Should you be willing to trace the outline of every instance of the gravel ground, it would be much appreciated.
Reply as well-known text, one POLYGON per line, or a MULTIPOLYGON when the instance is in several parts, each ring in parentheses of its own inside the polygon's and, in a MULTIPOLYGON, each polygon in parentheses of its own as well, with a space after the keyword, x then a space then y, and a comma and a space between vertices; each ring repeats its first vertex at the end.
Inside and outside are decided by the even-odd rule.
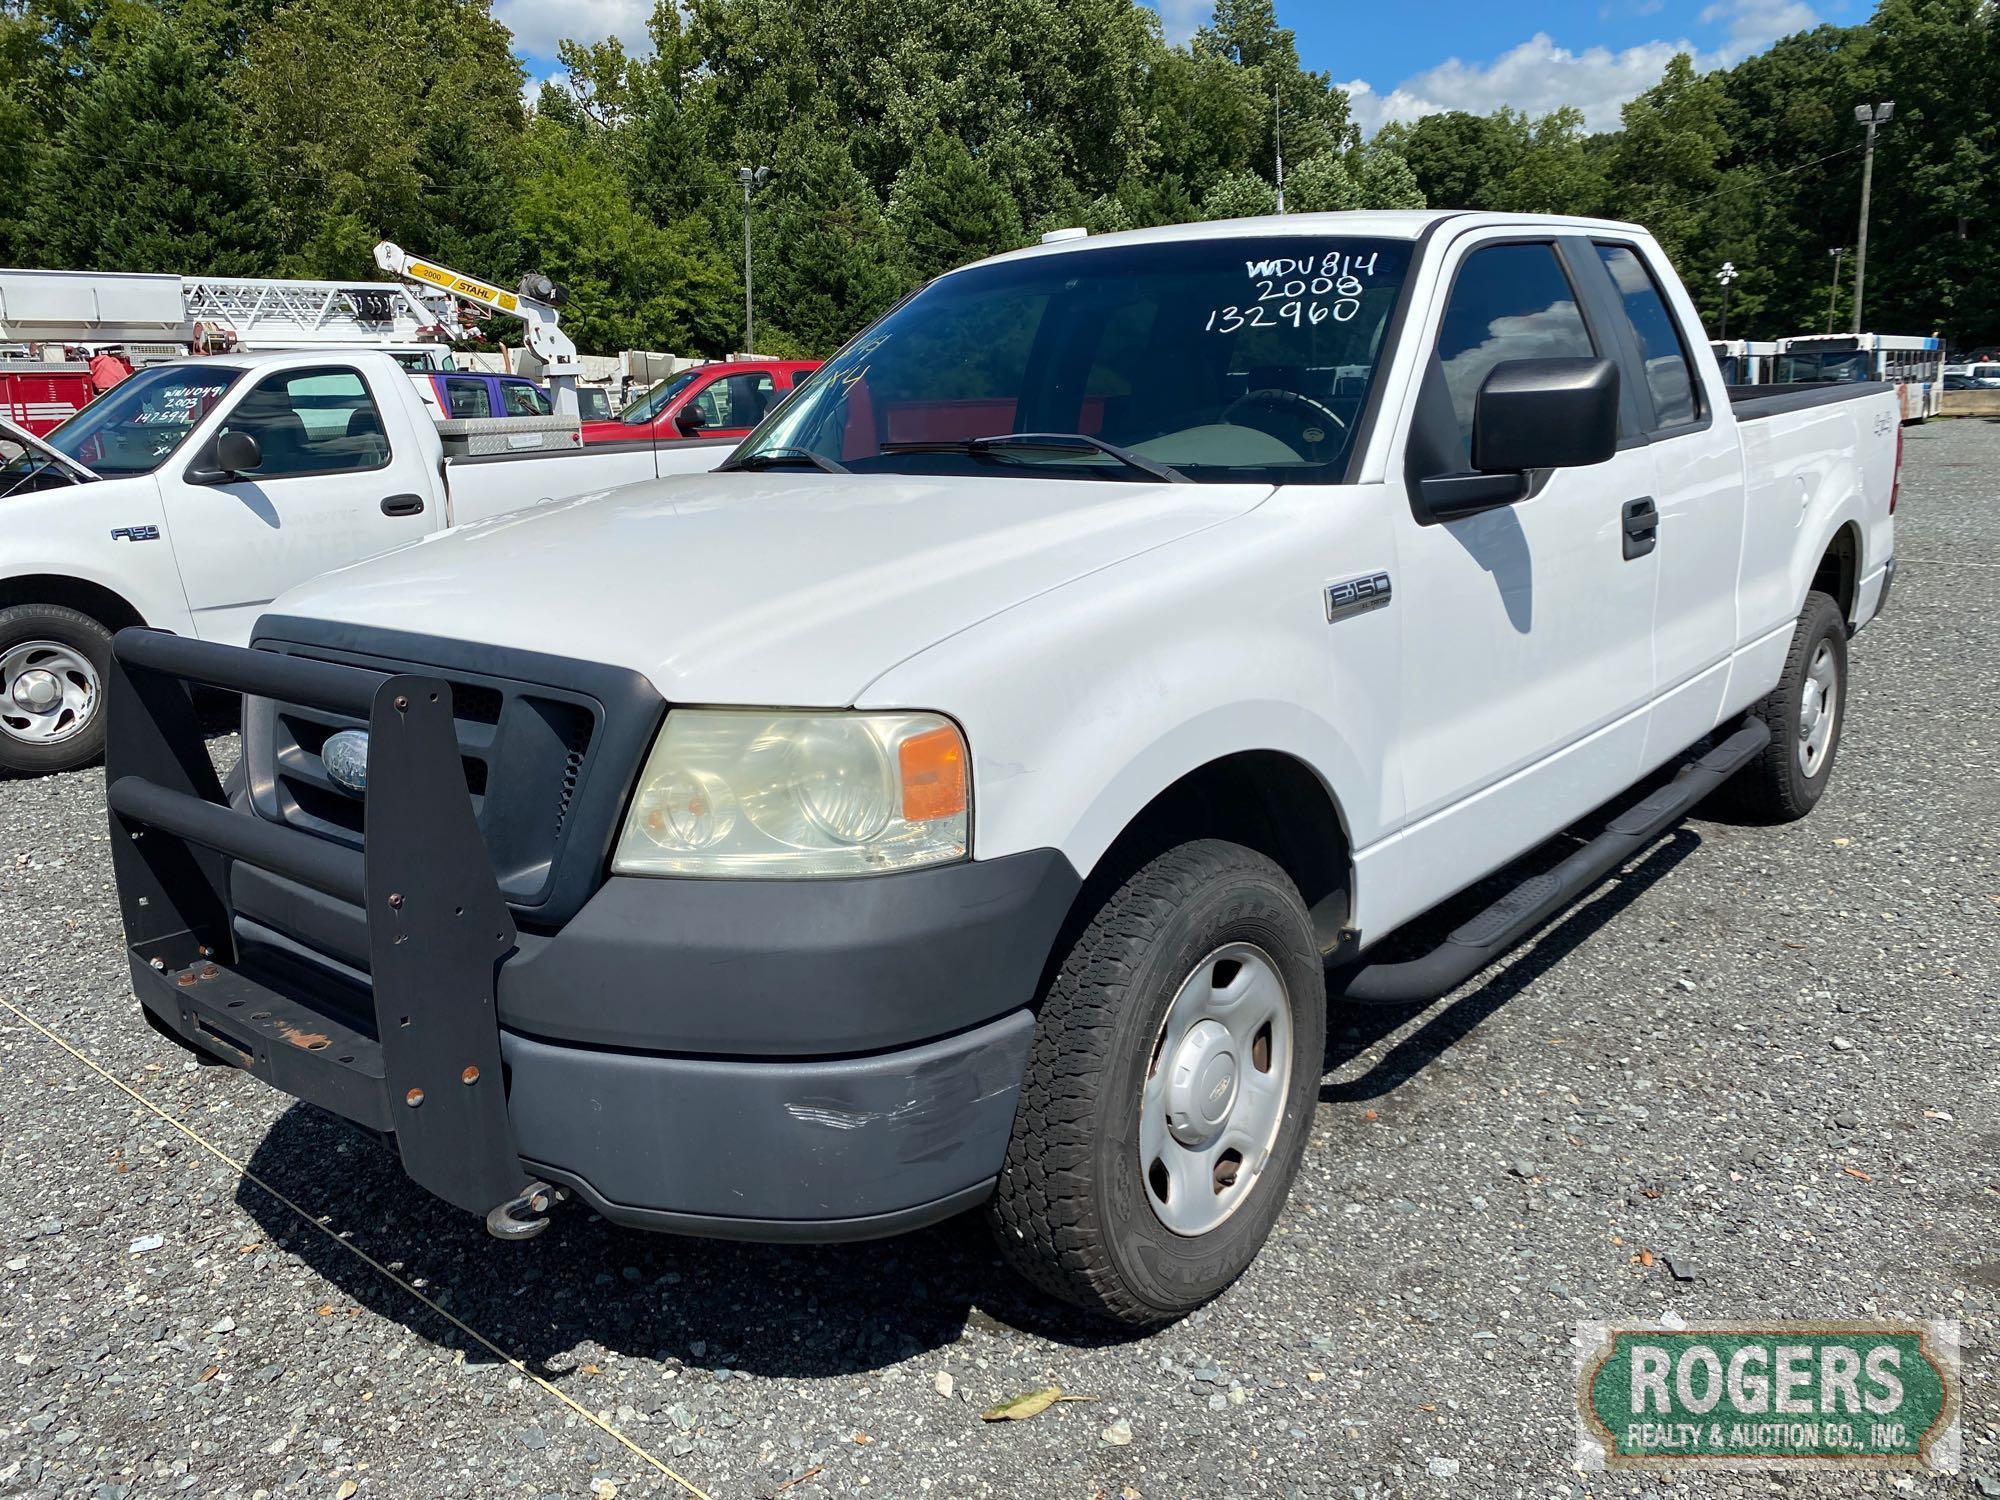
POLYGON ((0 1037, 0 1496, 677 1494, 663 1472, 536 1382, 537 1376, 715 1496, 1311 1496, 1825 1492, 1999 1494, 1996 1048, 2000 1032, 2000 652, 2000 424, 1960 420, 1911 431, 1894 607, 1854 648, 1851 712, 1833 789, 1811 820, 1779 830, 1694 821, 1501 970, 1432 1009, 1336 1023, 1312 1145, 1290 1207, 1262 1258, 1232 1293, 1171 1329, 1131 1339, 1083 1323, 1008 1278, 973 1217, 883 1245, 772 1249, 643 1236, 567 1211, 535 1242, 504 1246, 407 1183, 381 1151, 241 1075, 196 1066, 141 1025, 126 985, 97 773, 0 785, 0 994, 296 1203, 289 1209, 3 1009, 0 1037), (1952 1315, 1967 1330, 1966 1474, 1953 1478, 1580 1477, 1572 1467, 1572 1324, 1669 1312, 1686 1317, 1952 1315), (982 1425, 983 1406, 1048 1383, 1087 1397, 1018 1424, 982 1425), (349 1250, 374 1257, 531 1371, 517 1370, 349 1250))

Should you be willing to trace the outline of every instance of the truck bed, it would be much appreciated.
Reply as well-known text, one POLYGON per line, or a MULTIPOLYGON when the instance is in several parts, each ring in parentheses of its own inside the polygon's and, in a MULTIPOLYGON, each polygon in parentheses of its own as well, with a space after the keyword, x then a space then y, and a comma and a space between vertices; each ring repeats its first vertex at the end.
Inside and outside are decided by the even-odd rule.
POLYGON ((737 445, 733 439, 691 439, 657 444, 642 441, 582 448, 450 457, 443 460, 445 482, 450 499, 452 524, 465 524, 550 499, 596 492, 661 477, 708 472, 737 445))
POLYGON ((1732 411, 1739 422, 1754 421, 1781 413, 1860 399, 1870 395, 1895 392, 1895 386, 1884 382, 1844 383, 1815 383, 1727 386, 1732 411))

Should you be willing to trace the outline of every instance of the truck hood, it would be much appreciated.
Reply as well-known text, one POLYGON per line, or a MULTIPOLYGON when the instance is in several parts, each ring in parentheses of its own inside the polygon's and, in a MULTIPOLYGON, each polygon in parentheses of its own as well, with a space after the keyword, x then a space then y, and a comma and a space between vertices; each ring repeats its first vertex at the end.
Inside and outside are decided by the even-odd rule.
POLYGON ((668 701, 800 707, 845 707, 888 668, 958 631, 1051 588, 1246 512, 1272 493, 1268 485, 1204 485, 1007 477, 849 476, 766 472, 686 476, 638 484, 464 526, 316 579, 275 600, 271 612, 464 639, 623 666, 645 675, 668 701))

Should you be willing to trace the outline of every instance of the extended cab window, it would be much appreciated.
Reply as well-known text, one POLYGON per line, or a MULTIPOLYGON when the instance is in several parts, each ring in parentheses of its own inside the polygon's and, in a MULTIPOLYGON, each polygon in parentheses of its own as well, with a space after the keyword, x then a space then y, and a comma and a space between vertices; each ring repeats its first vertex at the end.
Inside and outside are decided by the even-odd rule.
POLYGON ((256 439, 262 456, 255 476, 260 479, 373 469, 387 465, 390 451, 381 418, 360 375, 353 370, 292 370, 266 378, 244 397, 218 430, 245 432, 256 439))
POLYGON ((1339 482, 1412 253, 1409 241, 1299 234, 1208 238, 1024 254, 946 274, 885 316, 803 384, 783 413, 738 453, 734 463, 806 449, 858 472, 1150 478, 1145 469, 1075 444, 1060 449, 982 444, 976 440, 1020 433, 1095 438, 1200 482, 1339 482))
POLYGON ((194 365, 172 364, 140 370, 46 436, 46 443, 106 478, 150 473, 161 465, 212 410, 242 372, 240 368, 213 364, 194 365))
POLYGON ((1596 352, 1575 295, 1552 243, 1509 243, 1480 248, 1468 255, 1457 272, 1439 331, 1437 352, 1460 429, 1464 466, 1470 467, 1474 404, 1482 383, 1497 364, 1514 359, 1554 357, 1593 357, 1596 352))
POLYGON ((1700 413, 1691 367, 1679 330, 1651 273, 1635 250, 1622 244, 1598 244, 1597 251, 1614 282, 1639 348, 1654 409, 1655 428, 1665 429, 1692 424, 1700 413))

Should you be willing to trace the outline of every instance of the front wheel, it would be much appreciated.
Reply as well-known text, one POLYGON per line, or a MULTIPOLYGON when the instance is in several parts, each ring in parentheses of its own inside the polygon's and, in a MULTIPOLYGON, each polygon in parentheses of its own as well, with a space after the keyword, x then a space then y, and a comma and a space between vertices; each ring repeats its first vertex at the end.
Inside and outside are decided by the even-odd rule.
POLYGON ((1218 1295, 1247 1268, 1268 1235, 1296 1173, 1316 1102, 1325 1036, 1324 977, 1305 904, 1281 868, 1241 846, 1204 839, 1175 848, 1143 867, 1106 900, 1068 953, 1043 1006, 1014 1128, 988 1221, 1015 1269, 1046 1291, 1127 1324, 1143 1326, 1180 1316, 1218 1295))
POLYGON ((104 693, 111 657, 112 634, 95 619, 62 605, 31 603, 0 610, 0 771, 17 775, 38 775, 82 768, 102 754, 105 736, 104 693))

